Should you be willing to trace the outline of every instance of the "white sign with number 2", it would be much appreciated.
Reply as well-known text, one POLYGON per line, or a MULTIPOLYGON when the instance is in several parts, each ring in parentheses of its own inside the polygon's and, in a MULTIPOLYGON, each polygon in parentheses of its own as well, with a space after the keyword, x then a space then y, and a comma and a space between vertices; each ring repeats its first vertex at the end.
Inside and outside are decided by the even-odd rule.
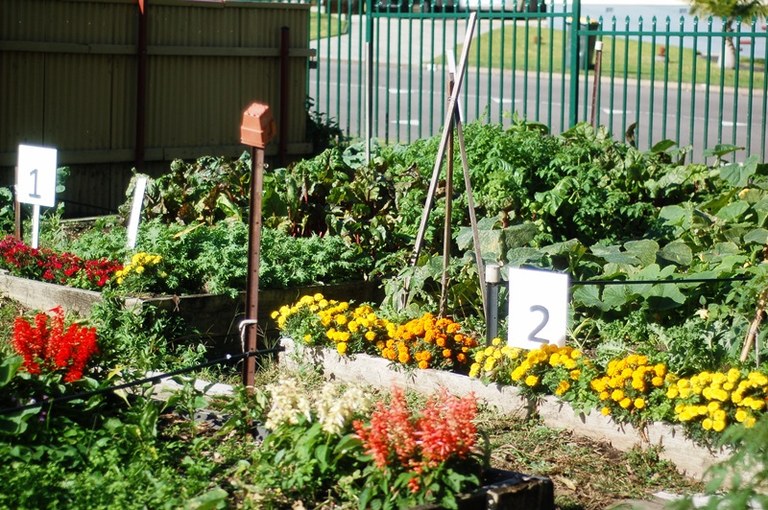
POLYGON ((509 289, 508 345, 526 349, 536 349, 545 344, 556 344, 561 347, 565 345, 567 327, 569 278, 567 274, 531 269, 509 268, 509 289))

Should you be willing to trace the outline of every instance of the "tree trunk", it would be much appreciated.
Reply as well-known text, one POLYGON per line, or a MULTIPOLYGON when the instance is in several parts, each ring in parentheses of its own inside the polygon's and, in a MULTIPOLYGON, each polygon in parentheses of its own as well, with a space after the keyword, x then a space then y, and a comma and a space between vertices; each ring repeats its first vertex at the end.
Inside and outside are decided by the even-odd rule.
POLYGON ((735 69, 738 64, 738 56, 735 45, 733 36, 729 34, 733 32, 733 20, 729 18, 725 23, 724 28, 726 35, 724 41, 724 48, 718 60, 719 65, 721 69, 735 69))
POLYGON ((729 36, 725 38, 724 52, 718 57, 718 64, 723 69, 736 69, 738 62, 738 57, 733 37, 729 36))

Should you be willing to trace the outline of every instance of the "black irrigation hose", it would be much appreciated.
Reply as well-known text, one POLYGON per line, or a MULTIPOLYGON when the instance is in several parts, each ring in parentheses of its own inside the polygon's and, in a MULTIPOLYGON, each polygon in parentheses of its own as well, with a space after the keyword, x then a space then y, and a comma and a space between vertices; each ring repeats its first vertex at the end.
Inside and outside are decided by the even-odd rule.
POLYGON ((652 284, 675 284, 698 283, 746 281, 751 277, 741 276, 727 278, 695 278, 685 279, 653 280, 595 280, 575 281, 571 282, 571 286, 580 285, 629 285, 652 284))
POLYGON ((45 399, 44 401, 10 408, 0 409, 0 415, 46 406, 51 406, 55 404, 72 400, 91 397, 95 395, 113 392, 118 390, 150 383, 154 385, 158 384, 161 380, 186 373, 193 372, 214 365, 227 363, 239 360, 245 358, 280 352, 284 350, 284 347, 280 346, 274 348, 243 352, 239 354, 227 354, 226 356, 192 366, 179 369, 173 371, 112 386, 84 392, 45 399))

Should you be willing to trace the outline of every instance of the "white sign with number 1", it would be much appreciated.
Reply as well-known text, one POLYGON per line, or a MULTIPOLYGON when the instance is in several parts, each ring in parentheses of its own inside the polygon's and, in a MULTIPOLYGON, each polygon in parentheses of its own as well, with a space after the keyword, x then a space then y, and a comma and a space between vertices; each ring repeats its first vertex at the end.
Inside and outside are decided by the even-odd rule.
POLYGON ((549 343, 556 344, 561 347, 565 345, 567 327, 569 278, 567 274, 531 269, 509 268, 509 299, 508 342, 510 346, 528 349, 535 349, 549 343))
POLYGON ((51 207, 55 206, 56 182, 57 150, 53 148, 25 145, 19 145, 18 152, 18 163, 16 175, 16 193, 18 202, 33 205, 32 248, 38 248, 40 207, 51 207))

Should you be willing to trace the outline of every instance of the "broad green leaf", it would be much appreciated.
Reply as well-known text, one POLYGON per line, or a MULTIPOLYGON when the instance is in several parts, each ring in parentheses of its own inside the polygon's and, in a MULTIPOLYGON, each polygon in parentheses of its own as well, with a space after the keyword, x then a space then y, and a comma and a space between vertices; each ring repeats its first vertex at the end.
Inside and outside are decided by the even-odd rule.
POLYGON ((677 307, 685 302, 686 298, 676 284, 658 284, 654 286, 651 295, 648 299, 649 304, 655 309, 660 310, 665 310, 677 307))
POLYGON ((743 148, 735 145, 727 144, 716 144, 715 147, 706 149, 704 150, 703 155, 706 157, 717 157, 719 158, 742 149, 743 148))
POLYGON ((503 230, 504 234, 504 244, 506 248, 522 247, 527 245, 534 239, 538 232, 538 228, 535 224, 529 223, 525 223, 523 224, 511 226, 503 230))
POLYGON ((606 246, 600 245, 594 245, 589 247, 590 251, 596 256, 604 258, 621 252, 621 247, 618 245, 610 245, 606 246))
POLYGON ((642 265, 649 265, 655 263, 658 250, 659 252, 659 244, 653 240, 639 240, 635 241, 630 241, 623 244, 626 251, 636 257, 642 265))
POLYGON ((187 510, 211 510, 227 508, 229 495, 225 490, 218 486, 188 501, 183 507, 187 510))
POLYGON ((523 264, 540 260, 543 255, 540 251, 534 248, 524 247, 520 247, 518 248, 513 248, 506 253, 506 260, 508 265, 514 267, 518 267, 523 264))
POLYGON ((721 178, 728 182, 731 186, 741 188, 749 184, 750 177, 754 175, 756 170, 756 160, 751 157, 743 164, 734 162, 725 165, 720 168, 720 174, 721 178))
POLYGON ((600 296, 600 286, 596 285, 585 284, 574 287, 572 298, 575 303, 588 307, 596 308, 602 311, 607 311, 610 309, 602 300, 600 296))
POLYGON ((675 240, 663 247, 659 252, 659 256, 664 259, 682 266, 689 266, 693 260, 693 253, 690 247, 683 240, 675 240))
POLYGON ((763 245, 768 244, 768 229, 762 228, 757 228, 750 231, 745 235, 743 239, 745 243, 753 243, 763 245))
POLYGON ((720 209, 716 214, 717 217, 727 222, 735 220, 745 213, 749 208, 749 204, 743 201, 737 201, 729 204, 720 209))
POLYGON ((650 148, 651 152, 655 153, 659 153, 664 152, 673 147, 677 146, 677 143, 669 139, 665 139, 657 143, 650 148))
POLYGON ((8 384, 12 380, 23 363, 23 357, 14 355, 6 358, 0 364, 0 388, 8 384))
POLYGON ((679 205, 670 205, 662 208, 659 212, 659 218, 667 221, 671 223, 676 224, 680 223, 688 217, 690 216, 690 210, 686 210, 686 209, 679 205))
POLYGON ((633 293, 628 285, 607 285, 603 291, 602 297, 605 306, 609 309, 619 309, 632 299, 633 293))

